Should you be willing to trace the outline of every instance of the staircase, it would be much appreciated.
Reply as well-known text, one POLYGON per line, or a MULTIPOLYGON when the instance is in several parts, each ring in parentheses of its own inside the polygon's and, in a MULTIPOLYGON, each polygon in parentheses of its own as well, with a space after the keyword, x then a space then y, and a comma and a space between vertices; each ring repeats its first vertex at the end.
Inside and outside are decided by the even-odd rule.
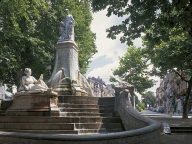
POLYGON ((0 116, 5 116, 5 110, 0 110, 0 116))
POLYGON ((6 109, 7 109, 12 105, 13 101, 14 100, 3 100, 5 101, 0 100, 0 116, 5 116, 6 109))
POLYGON ((171 132, 172 133, 188 134, 186 133, 191 134, 192 134, 192 126, 170 126, 171 132))
POLYGON ((94 97, 72 96, 58 96, 58 104, 60 111, 60 117, 52 117, 44 116, 46 117, 30 116, 0 116, 0 130, 3 131, 21 132, 36 133, 45 133, 66 134, 77 134, 81 135, 85 134, 106 133, 123 131, 124 129, 122 125, 120 117, 113 117, 114 103, 114 97, 110 97, 98 98, 94 97))

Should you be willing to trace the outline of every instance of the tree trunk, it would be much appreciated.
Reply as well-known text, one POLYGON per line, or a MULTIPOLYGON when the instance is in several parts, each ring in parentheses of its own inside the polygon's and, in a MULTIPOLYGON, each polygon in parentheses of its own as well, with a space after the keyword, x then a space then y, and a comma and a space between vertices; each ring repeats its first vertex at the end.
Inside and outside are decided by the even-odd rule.
POLYGON ((186 96, 183 107, 183 118, 188 118, 188 112, 189 98, 191 93, 192 83, 192 77, 191 75, 189 82, 188 81, 188 86, 186 94, 186 96))
POLYGON ((16 85, 18 89, 21 85, 21 81, 22 77, 21 69, 19 68, 18 68, 16 74, 16 85))

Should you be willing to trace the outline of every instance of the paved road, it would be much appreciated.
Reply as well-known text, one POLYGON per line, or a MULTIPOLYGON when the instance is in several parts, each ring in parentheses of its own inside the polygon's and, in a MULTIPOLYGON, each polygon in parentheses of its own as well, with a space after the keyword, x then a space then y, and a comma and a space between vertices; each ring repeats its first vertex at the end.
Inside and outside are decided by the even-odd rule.
MULTIPOLYGON (((167 114, 154 112, 147 110, 145 110, 141 112, 141 114, 159 122, 160 123, 167 123, 171 126, 191 126, 192 128, 192 123, 191 114, 190 114, 188 119, 182 119, 182 115, 174 114, 167 114)), ((161 137, 161 144, 192 144, 192 134, 169 134, 171 135, 162 134, 161 137)))

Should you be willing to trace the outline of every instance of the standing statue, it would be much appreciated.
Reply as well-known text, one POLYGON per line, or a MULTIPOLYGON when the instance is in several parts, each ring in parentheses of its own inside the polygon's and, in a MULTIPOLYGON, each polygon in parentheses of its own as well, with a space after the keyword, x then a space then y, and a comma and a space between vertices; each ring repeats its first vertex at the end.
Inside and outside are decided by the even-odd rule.
POLYGON ((59 40, 73 40, 74 42, 74 31, 75 21, 72 15, 70 13, 69 15, 69 10, 67 9, 65 10, 67 14, 66 18, 62 21, 60 22, 59 35, 60 35, 59 40))
POLYGON ((18 91, 27 91, 36 92, 47 91, 48 87, 47 86, 44 82, 43 80, 43 76, 42 73, 40 77, 37 81, 32 75, 31 77, 31 69, 29 68, 25 68, 24 74, 25 72, 26 76, 23 76, 22 79, 22 84, 18 91))

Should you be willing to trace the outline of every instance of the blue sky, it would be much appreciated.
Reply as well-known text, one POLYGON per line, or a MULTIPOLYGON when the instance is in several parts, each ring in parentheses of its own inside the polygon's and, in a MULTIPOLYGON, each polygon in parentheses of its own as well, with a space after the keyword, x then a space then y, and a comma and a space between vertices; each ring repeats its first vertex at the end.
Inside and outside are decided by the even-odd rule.
MULTIPOLYGON (((118 36, 116 40, 112 40, 108 38, 107 37, 106 29, 110 27, 111 26, 119 24, 126 17, 120 17, 114 16, 108 17, 106 16, 107 10, 104 10, 93 14, 93 19, 91 27, 92 31, 95 33, 97 37, 96 42, 98 53, 95 54, 91 60, 92 61, 89 66, 90 67, 87 71, 86 77, 91 76, 93 76, 97 77, 100 76, 106 83, 110 83, 109 80, 109 76, 112 75, 112 69, 114 69, 118 67, 119 63, 119 57, 122 57, 126 52, 128 47, 125 43, 121 43, 118 36)), ((154 77, 152 78, 158 81, 156 85, 152 88, 148 89, 155 92, 156 88, 160 85, 159 84, 160 79, 158 77, 154 77)), ((135 40, 134 41, 134 45, 138 47, 142 47, 142 42, 140 38, 139 38, 135 40)))

